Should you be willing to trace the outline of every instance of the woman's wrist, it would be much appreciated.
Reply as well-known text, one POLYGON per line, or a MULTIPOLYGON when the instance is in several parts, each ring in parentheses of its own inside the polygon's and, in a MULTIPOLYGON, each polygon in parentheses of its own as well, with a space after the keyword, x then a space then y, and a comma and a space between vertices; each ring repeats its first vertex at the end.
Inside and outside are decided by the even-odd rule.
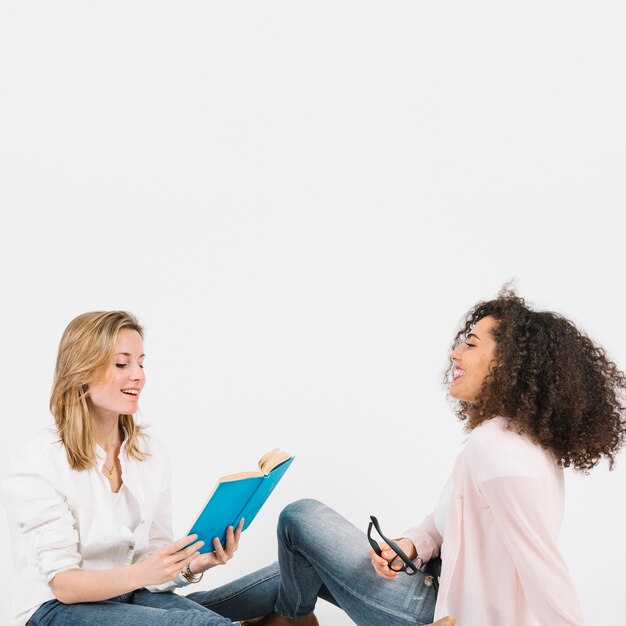
POLYGON ((145 587, 151 584, 144 575, 142 564, 144 562, 140 562, 127 566, 128 577, 129 581, 132 586, 133 590, 140 589, 145 587))
POLYGON ((181 574, 189 583, 198 583, 202 578, 205 572, 194 573, 189 563, 181 572, 181 574))
POLYGON ((411 560, 415 560, 418 555, 416 547, 412 540, 406 537, 403 537, 399 539, 405 547, 405 551, 411 560))

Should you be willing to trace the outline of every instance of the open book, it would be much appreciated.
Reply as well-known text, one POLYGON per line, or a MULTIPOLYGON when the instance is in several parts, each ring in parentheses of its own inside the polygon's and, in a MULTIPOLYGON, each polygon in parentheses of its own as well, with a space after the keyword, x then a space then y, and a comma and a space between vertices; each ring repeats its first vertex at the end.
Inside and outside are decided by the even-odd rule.
POLYGON ((229 525, 236 527, 243 516, 244 520, 243 531, 249 526, 292 462, 294 457, 279 449, 274 449, 263 456, 258 463, 259 471, 235 473, 219 478, 215 487, 188 534, 197 534, 199 539, 206 543, 199 551, 203 553, 214 551, 213 538, 218 537, 224 546, 226 541, 226 530, 229 525))

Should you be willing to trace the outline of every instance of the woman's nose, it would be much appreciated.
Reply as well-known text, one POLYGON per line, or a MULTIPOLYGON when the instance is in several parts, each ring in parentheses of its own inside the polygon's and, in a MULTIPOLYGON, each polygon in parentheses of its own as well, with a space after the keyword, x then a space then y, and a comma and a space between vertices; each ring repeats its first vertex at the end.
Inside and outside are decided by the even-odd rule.
POLYGON ((144 372, 143 368, 138 365, 136 365, 133 369, 131 376, 133 380, 143 380, 144 378, 144 372))
POLYGON ((463 344, 460 344, 453 350, 450 356, 451 360, 453 361, 457 361, 460 359, 462 352, 463 344))

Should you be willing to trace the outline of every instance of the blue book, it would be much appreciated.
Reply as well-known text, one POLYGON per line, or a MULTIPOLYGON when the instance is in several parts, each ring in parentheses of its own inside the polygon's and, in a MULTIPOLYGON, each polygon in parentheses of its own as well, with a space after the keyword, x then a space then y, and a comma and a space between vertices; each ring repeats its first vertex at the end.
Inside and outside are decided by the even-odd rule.
POLYGON ((226 528, 231 525, 235 528, 244 517, 243 531, 249 526, 294 459, 294 457, 279 449, 275 449, 263 456, 258 463, 259 471, 238 473, 221 477, 188 534, 197 534, 199 539, 204 541, 205 545, 200 549, 200 553, 213 552, 213 538, 218 537, 224 546, 226 542, 226 528))

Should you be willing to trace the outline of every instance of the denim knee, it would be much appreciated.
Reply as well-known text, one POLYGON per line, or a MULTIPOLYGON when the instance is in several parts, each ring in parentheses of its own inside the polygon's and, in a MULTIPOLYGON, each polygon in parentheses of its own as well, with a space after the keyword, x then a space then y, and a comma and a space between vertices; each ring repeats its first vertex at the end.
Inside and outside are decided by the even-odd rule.
POLYGON ((291 503, 284 508, 279 515, 278 524, 278 532, 279 536, 290 537, 293 539, 294 535, 301 529, 307 526, 308 522, 315 519, 321 509, 328 508, 322 503, 313 499, 302 499, 291 503))

